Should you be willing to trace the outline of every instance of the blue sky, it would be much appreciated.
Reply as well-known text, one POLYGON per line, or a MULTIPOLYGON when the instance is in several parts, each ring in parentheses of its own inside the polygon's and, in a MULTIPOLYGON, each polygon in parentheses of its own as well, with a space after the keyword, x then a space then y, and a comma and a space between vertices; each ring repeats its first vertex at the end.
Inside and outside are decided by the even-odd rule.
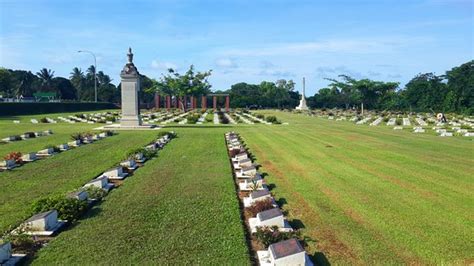
POLYGON ((199 70, 214 70, 210 81, 214 89, 228 89, 233 84, 239 82, 258 83, 263 80, 274 81, 281 78, 294 80, 300 90, 302 76, 306 77, 307 94, 311 95, 329 83, 323 78, 333 78, 340 74, 347 74, 357 78, 367 77, 372 79, 405 83, 418 73, 431 71, 441 75, 446 70, 473 59, 474 0, 408 0, 388 1, 381 0, 287 1, 271 0, 227 1, 223 0, 193 1, 110 1, 44 1, 0 0, 0 66, 9 68, 30 70, 36 73, 42 66, 54 70, 56 75, 68 77, 73 67, 77 66, 85 70, 93 61, 89 54, 78 54, 76 50, 90 50, 96 53, 98 60, 98 68, 111 76, 116 84, 120 81, 118 75, 126 59, 126 51, 130 45, 135 53, 135 64, 141 73, 156 79, 170 66, 183 72, 192 63, 199 70))

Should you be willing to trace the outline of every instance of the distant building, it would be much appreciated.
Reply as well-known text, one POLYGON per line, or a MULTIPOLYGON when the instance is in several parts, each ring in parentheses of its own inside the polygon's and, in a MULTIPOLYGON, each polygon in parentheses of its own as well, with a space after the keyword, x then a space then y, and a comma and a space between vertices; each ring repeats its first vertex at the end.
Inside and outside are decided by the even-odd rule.
POLYGON ((33 98, 34 97, 36 102, 52 102, 56 100, 57 96, 58 95, 54 92, 37 92, 33 94, 33 98))

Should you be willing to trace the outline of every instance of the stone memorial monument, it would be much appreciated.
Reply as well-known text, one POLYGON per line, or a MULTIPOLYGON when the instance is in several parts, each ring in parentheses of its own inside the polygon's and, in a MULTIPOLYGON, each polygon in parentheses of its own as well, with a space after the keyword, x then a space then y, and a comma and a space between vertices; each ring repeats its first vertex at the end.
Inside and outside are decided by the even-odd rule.
POLYGON ((306 111, 310 109, 307 106, 305 96, 305 79, 303 76, 303 87, 302 96, 300 101, 299 106, 298 106, 294 109, 298 110, 301 110, 306 111))
POLYGON ((124 67, 120 74, 121 80, 122 117, 120 124, 121 127, 137 127, 142 125, 142 121, 140 115, 139 105, 138 92, 140 88, 140 78, 139 73, 137 69, 133 63, 133 53, 130 47, 128 53, 128 62, 124 67))
POLYGON ((129 48, 127 56, 128 57, 128 61, 123 68, 120 74, 121 80, 121 109, 122 113, 121 116, 120 125, 111 125, 103 127, 109 129, 127 130, 140 129, 150 129, 155 128, 155 125, 143 125, 142 120, 140 114, 140 107, 139 103, 138 92, 140 89, 140 75, 136 67, 133 62, 133 54, 131 48, 129 48))

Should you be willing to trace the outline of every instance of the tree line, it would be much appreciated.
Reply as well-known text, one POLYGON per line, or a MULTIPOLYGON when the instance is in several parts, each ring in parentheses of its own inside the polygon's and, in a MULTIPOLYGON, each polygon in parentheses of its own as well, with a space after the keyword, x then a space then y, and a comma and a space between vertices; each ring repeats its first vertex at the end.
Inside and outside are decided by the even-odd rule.
MULTIPOLYGON (((433 73, 425 73, 419 74, 413 78, 401 89, 399 82, 386 82, 367 79, 356 79, 347 75, 339 75, 338 79, 326 79, 331 82, 327 87, 319 89, 317 93, 307 98, 308 106, 312 108, 361 108, 362 103, 366 109, 385 110, 443 112, 452 112, 468 114, 474 114, 474 60, 448 70, 440 76, 433 73)), ((300 98, 299 93, 294 91, 294 81, 279 80, 275 82, 264 81, 259 84, 238 83, 231 86, 230 90, 224 91, 231 94, 231 102, 233 107, 248 107, 257 106, 267 108, 293 108, 297 106, 300 98)))
MULTIPOLYGON (((74 67, 69 78, 55 76, 55 72, 47 68, 43 68, 34 75, 31 71, 19 70, 13 70, 4 68, 0 68, 0 95, 5 98, 32 97, 35 92, 51 92, 56 94, 59 99, 75 101, 94 101, 95 96, 94 85, 94 74, 96 70, 92 64, 84 73, 80 68, 74 67)), ((98 100, 104 102, 117 102, 120 98, 120 92, 116 86, 111 83, 112 79, 102 71, 97 71, 98 100)))
MULTIPOLYGON (((453 112, 469 114, 474 114, 474 60, 448 70, 440 76, 433 73, 420 73, 412 79, 401 89, 398 82, 387 82, 368 79, 358 79, 345 75, 341 75, 336 79, 326 79, 331 82, 327 87, 319 89, 317 93, 307 98, 308 106, 312 108, 359 108, 363 104, 366 109, 442 112, 453 112)), ((94 101, 94 66, 90 66, 85 72, 76 67, 71 71, 69 79, 54 76, 54 71, 44 68, 35 74, 29 71, 0 68, 0 95, 7 97, 31 96, 34 92, 43 91, 55 92, 61 99, 85 101, 94 101)), ((231 107, 236 108, 293 108, 298 105, 300 95, 295 89, 295 83, 291 80, 280 79, 274 82, 264 81, 259 84, 239 83, 232 85, 230 89, 216 92, 229 94, 231 98, 231 107)), ((211 86, 207 80, 213 71, 197 72, 192 64, 187 71, 181 74, 176 69, 170 69, 158 79, 153 79, 141 74, 141 85, 140 98, 143 103, 152 103, 154 94, 175 96, 181 99, 185 96, 199 96, 211 93, 211 86)), ((116 103, 120 101, 120 84, 115 86, 109 76, 98 70, 97 75, 98 97, 99 101, 116 103)))

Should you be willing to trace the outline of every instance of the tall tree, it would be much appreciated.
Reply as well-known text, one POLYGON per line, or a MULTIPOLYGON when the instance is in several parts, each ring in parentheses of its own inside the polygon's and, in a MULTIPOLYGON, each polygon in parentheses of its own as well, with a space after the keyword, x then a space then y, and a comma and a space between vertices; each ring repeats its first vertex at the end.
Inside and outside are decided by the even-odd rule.
POLYGON ((52 85, 52 81, 54 77, 54 71, 53 71, 49 69, 43 68, 38 72, 35 74, 40 78, 41 82, 41 90, 44 91, 53 91, 52 85))

